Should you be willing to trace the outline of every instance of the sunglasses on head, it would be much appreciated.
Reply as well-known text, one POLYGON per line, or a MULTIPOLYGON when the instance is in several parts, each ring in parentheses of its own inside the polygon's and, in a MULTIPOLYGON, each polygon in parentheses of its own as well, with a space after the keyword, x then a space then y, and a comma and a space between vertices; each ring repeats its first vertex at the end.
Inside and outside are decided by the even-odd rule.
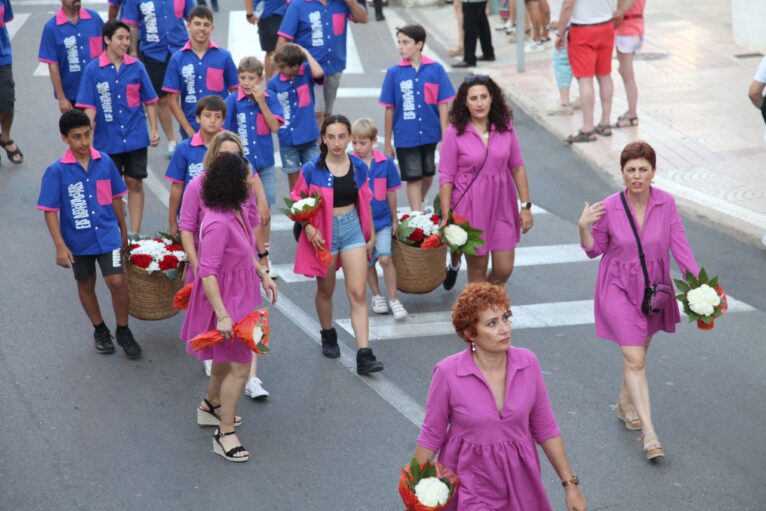
POLYGON ((489 81, 490 77, 484 74, 468 74, 464 79, 464 83, 472 84, 473 83, 485 83, 489 81))

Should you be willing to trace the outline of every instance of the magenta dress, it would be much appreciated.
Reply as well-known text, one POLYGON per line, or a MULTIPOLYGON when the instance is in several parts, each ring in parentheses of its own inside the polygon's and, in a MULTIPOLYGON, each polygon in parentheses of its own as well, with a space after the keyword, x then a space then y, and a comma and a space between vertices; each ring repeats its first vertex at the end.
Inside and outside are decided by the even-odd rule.
POLYGON ((491 126, 489 144, 485 147, 480 135, 469 122, 462 136, 454 125, 450 125, 444 135, 440 150, 439 173, 439 184, 452 183, 451 209, 468 219, 472 227, 484 230, 482 237, 486 244, 477 250, 477 255, 484 255, 491 251, 513 251, 520 239, 520 221, 517 203, 517 193, 511 170, 524 164, 518 140, 513 126, 509 121, 509 130, 501 133, 491 126), (482 166, 486 154, 486 162, 482 166), (471 184, 476 175, 475 183, 471 184))
MULTIPOLYGON (((199 252, 199 238, 200 226, 207 210, 203 203, 201 195, 204 176, 204 172, 192 180, 187 186, 184 191, 179 220, 179 230, 193 233, 195 247, 199 252)), ((256 202, 254 194, 251 193, 242 208, 244 213, 249 217, 251 226, 256 227, 259 223, 259 219, 256 202)), ((195 277, 194 273, 191 269, 186 271, 184 284, 188 284, 193 282, 195 277)))
POLYGON ((541 468, 536 445, 561 435, 552 411, 540 366, 535 355, 526 349, 512 348, 508 351, 505 400, 502 413, 498 411, 489 385, 473 359, 471 349, 467 349, 444 359, 435 366, 427 401, 424 420, 417 443, 421 447, 438 452, 439 461, 456 473, 460 481, 457 497, 449 509, 463 511, 547 511, 552 509, 541 480, 541 468))
MULTIPOLYGON (((225 307, 233 322, 237 322, 253 311, 261 304, 260 281, 253 262, 257 254, 254 237, 248 216, 243 213, 244 226, 236 217, 234 211, 221 211, 207 208, 200 230, 199 267, 198 275, 195 277, 189 304, 180 335, 181 339, 188 341, 200 334, 216 329, 217 321, 214 311, 205 294, 201 279, 212 274, 216 276, 221 297, 225 307)), ((252 359, 252 353, 240 340, 235 338, 199 352, 193 350, 188 342, 186 352, 200 360, 211 360, 215 362, 227 362, 250 363, 252 359)))
MULTIPOLYGON (((661 330, 672 333, 680 319, 679 307, 675 299, 668 300, 662 314, 646 316, 641 310, 645 284, 635 239, 619 195, 615 193, 604 200, 605 214, 591 227, 595 245, 589 250, 583 248, 591 259, 603 254, 599 267, 595 289, 594 308, 596 336, 614 341, 621 346, 644 346, 648 337, 661 330)), ((662 282, 673 285, 670 276, 670 255, 671 251, 683 274, 689 269, 695 276, 700 272, 687 240, 684 227, 673 197, 660 189, 651 186, 651 192, 640 236, 651 283, 662 282)))

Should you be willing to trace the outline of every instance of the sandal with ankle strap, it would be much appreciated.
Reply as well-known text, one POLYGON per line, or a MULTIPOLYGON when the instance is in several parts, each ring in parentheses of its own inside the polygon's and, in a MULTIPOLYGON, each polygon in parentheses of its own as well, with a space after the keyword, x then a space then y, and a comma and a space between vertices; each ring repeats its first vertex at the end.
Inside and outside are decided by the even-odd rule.
POLYGON ((8 139, 10 140, 4 142, 0 140, 0 145, 5 151, 9 160, 13 163, 17 165, 23 163, 24 159, 24 155, 16 144, 13 139, 8 139), (6 148, 11 145, 16 145, 16 149, 12 151, 6 148), (17 156, 19 159, 15 159, 17 156))
MULTIPOLYGON (((214 411, 220 407, 220 404, 214 406, 206 397, 203 401, 209 410, 205 410, 200 407, 197 408, 197 425, 205 427, 211 427, 220 426, 220 416, 214 411)), ((235 416, 234 426, 241 426, 243 422, 242 418, 239 416, 235 416)))
POLYGON ((653 433, 643 434, 641 438, 643 445, 644 453, 647 460, 652 460, 661 457, 665 457, 665 450, 661 445, 655 432, 651 432, 653 433), (649 448, 645 447, 649 444, 655 444, 656 447, 649 448))
POLYGON ((221 456, 228 461, 235 462, 245 462, 249 460, 249 454, 241 456, 236 456, 239 452, 248 452, 241 444, 227 451, 225 451, 220 440, 224 436, 234 435, 237 431, 223 432, 218 428, 213 436, 213 452, 221 456))
POLYGON ((633 404, 629 403, 623 406, 618 401, 616 409, 617 418, 624 422, 625 427, 629 430, 641 430, 641 421, 633 404))

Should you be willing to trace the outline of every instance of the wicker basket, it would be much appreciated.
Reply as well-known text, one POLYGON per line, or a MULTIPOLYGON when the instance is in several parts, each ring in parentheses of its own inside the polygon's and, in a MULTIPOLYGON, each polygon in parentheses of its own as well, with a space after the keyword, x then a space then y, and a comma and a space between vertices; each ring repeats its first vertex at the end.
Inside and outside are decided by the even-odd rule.
POLYGON ((161 272, 148 273, 126 259, 127 277, 129 296, 129 314, 135 318, 143 320, 161 320, 175 316, 179 311, 172 306, 173 296, 183 287, 183 268, 180 267, 175 279, 169 279, 161 272))
POLYGON ((422 249, 410 246, 396 239, 392 239, 392 256, 397 275, 397 288, 400 292, 415 294, 424 294, 432 291, 442 284, 446 276, 446 262, 447 247, 443 246, 435 249, 422 249))

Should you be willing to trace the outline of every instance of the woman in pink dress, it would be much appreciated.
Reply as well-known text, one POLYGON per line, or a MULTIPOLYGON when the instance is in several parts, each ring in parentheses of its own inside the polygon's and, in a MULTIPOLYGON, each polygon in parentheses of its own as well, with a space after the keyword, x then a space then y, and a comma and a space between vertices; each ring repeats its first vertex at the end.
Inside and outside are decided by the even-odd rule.
POLYGON ((552 509, 541 480, 541 468, 535 443, 540 445, 564 487, 567 511, 586 511, 586 503, 578 488, 579 480, 571 469, 557 423, 553 414, 539 363, 535 355, 526 349, 511 347, 510 301, 502 286, 485 283, 472 283, 465 288, 453 306, 452 321, 456 332, 470 347, 445 359, 435 366, 427 401, 425 415, 414 456, 421 463, 433 460, 437 453, 442 464, 457 475, 460 482, 457 494, 449 509, 463 511, 548 511, 552 509))
POLYGON ((182 327, 181 338, 189 342, 196 336, 211 330, 217 330, 226 338, 224 342, 202 351, 195 351, 187 343, 187 352, 200 360, 212 359, 212 369, 206 397, 197 409, 197 423, 204 426, 218 426, 213 438, 213 451, 230 461, 240 462, 249 460, 249 453, 239 442, 234 427, 241 424, 241 418, 235 416, 237 404, 247 380, 253 354, 240 339, 234 337, 233 325, 255 310, 261 303, 259 283, 275 303, 277 287, 257 261, 254 235, 250 221, 243 207, 251 192, 248 184, 250 172, 246 161, 238 155, 222 153, 207 167, 202 188, 202 198, 206 209, 200 231, 199 261, 187 313, 182 327))
MULTIPOLYGON (((504 100, 502 91, 492 79, 485 75, 468 75, 459 88, 450 112, 450 125, 444 135, 440 150, 439 174, 440 200, 443 226, 447 221, 447 212, 451 209, 468 220, 473 227, 484 230, 482 237, 486 244, 477 250, 477 256, 466 255, 468 282, 481 282, 506 283, 514 267, 515 248, 520 238, 520 232, 528 232, 533 225, 527 176, 517 137, 512 122, 512 114, 504 100), (487 274, 490 253, 492 257, 492 270, 487 274), (517 195, 521 202, 521 208, 517 208, 517 195)), ((443 287, 448 290, 454 286, 459 268, 461 254, 453 254, 443 287)))
POLYGON ((674 200, 670 194, 651 186, 656 170, 656 153, 650 145, 641 140, 625 145, 620 158, 621 170, 626 189, 592 205, 586 203, 578 223, 582 247, 590 258, 601 256, 596 284, 594 305, 596 336, 611 340, 620 346, 623 355, 624 369, 617 405, 617 415, 629 430, 642 430, 644 453, 648 460, 664 456, 664 450, 657 437, 652 419, 646 368, 646 355, 654 334, 660 331, 672 333, 680 319, 679 307, 675 299, 669 299, 660 314, 644 314, 641 307, 644 296, 645 282, 635 237, 627 215, 632 214, 641 241, 650 283, 662 282, 672 286, 670 275, 670 253, 672 253, 682 272, 690 271, 697 276, 699 269, 688 243, 683 224, 674 200), (626 212, 621 199, 623 192, 631 211, 626 212))

